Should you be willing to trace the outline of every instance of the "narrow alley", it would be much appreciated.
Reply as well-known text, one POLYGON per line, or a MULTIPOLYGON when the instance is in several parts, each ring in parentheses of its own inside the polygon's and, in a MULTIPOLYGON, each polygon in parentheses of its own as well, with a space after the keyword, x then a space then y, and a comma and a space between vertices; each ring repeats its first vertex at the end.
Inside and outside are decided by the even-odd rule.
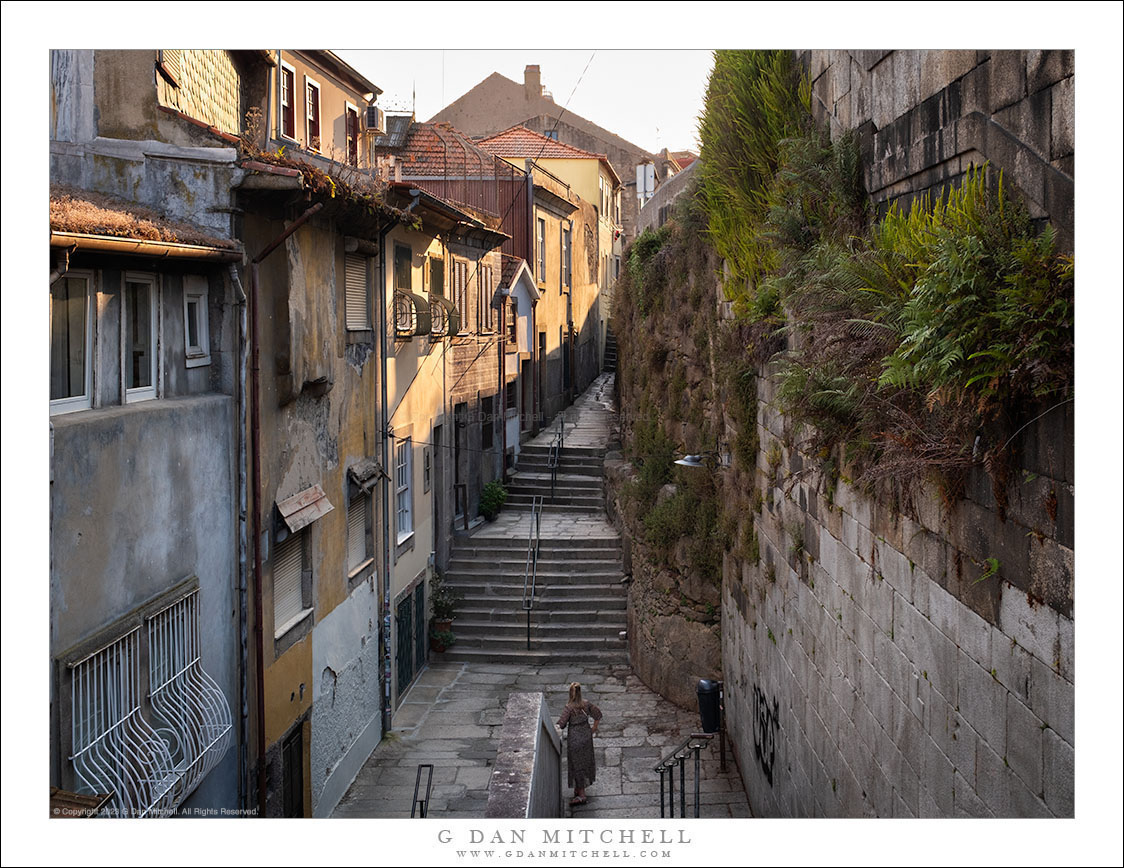
MULTIPOLYGON (((394 714, 392 731, 373 752, 333 813, 333 817, 409 818, 420 764, 433 763, 433 788, 428 808, 430 817, 484 817, 507 697, 513 692, 543 692, 553 718, 562 713, 570 681, 580 681, 586 695, 604 714, 595 744, 597 775, 587 805, 566 809, 567 815, 595 818, 659 818, 662 782, 654 767, 699 727, 698 711, 682 709, 648 689, 629 667, 624 641, 626 591, 621 570, 619 533, 605 517, 600 480, 595 489, 601 507, 549 502, 550 481, 541 461, 559 433, 557 425, 543 431, 521 456, 513 486, 545 487, 541 529, 540 599, 536 601, 532 642, 528 650, 521 602, 524 562, 532 515, 529 503, 508 505, 497 519, 458 539, 447 581, 464 595, 456 627, 459 643, 443 655, 434 655, 394 714), (513 548, 497 562, 494 549, 477 545, 482 541, 508 540, 513 548)), ((557 484, 558 492, 591 491, 574 483, 601 475, 600 465, 613 430, 613 374, 600 375, 565 413, 565 441, 557 484)), ((727 752, 727 770, 722 772, 717 742, 702 750, 699 816, 714 818, 750 817, 747 800, 732 754, 727 752)), ((681 811, 678 791, 674 810, 681 811)))

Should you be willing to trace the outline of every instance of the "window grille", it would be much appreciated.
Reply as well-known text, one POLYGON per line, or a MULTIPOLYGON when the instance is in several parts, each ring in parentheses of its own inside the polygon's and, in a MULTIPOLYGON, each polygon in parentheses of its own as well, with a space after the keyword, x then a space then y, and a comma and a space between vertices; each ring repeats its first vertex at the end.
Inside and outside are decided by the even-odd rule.
POLYGON ((112 795, 109 813, 121 817, 146 817, 166 813, 175 805, 177 776, 169 748, 141 713, 141 679, 140 675, 141 631, 138 626, 126 635, 71 666, 72 764, 81 789, 112 795))
POLYGON ((232 724, 229 706, 219 687, 202 668, 198 630, 199 612, 199 592, 195 591, 147 619, 149 662, 149 694, 154 716, 158 724, 156 731, 167 745, 178 777, 177 803, 185 799, 224 756, 232 741, 232 724))
POLYGON ((397 336, 409 336, 414 334, 416 328, 414 304, 409 294, 402 292, 395 292, 394 300, 395 320, 395 327, 397 336))
POLYGON ((78 791, 112 794, 106 812, 115 816, 135 818, 165 816, 185 800, 223 757, 234 739, 229 706, 219 687, 201 667, 198 627, 199 593, 197 589, 156 612, 121 637, 69 665, 71 694, 71 759, 78 791), (148 704, 142 701, 143 680, 147 668, 148 704))

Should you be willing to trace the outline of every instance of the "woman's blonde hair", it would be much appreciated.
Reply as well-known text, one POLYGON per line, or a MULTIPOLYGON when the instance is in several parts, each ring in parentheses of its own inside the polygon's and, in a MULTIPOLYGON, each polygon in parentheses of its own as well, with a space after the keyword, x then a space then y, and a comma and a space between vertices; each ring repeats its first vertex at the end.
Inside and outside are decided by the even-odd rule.
POLYGON ((569 700, 568 704, 573 705, 580 704, 582 701, 581 684, 575 681, 570 684, 569 689, 569 700))

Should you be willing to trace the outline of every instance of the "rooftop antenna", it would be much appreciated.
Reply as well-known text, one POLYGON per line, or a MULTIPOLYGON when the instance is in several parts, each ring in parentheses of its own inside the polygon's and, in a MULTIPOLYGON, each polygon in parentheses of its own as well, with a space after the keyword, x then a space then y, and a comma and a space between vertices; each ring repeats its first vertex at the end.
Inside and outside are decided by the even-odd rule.
POLYGON ((416 77, 412 82, 412 104, 411 113, 412 117, 416 119, 416 77))

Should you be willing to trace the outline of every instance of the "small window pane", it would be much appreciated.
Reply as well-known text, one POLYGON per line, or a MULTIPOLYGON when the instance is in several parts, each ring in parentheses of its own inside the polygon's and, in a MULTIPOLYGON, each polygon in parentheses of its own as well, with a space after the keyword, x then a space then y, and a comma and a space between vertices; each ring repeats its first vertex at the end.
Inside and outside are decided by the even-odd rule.
POLYGON ((52 400, 82 396, 86 393, 87 343, 88 330, 87 317, 87 303, 88 283, 85 277, 64 277, 51 285, 51 381, 50 396, 52 400))
POLYGON ((154 336, 153 284, 141 281, 126 281, 126 388, 131 389, 151 387, 153 383, 153 372, 155 359, 154 336))

